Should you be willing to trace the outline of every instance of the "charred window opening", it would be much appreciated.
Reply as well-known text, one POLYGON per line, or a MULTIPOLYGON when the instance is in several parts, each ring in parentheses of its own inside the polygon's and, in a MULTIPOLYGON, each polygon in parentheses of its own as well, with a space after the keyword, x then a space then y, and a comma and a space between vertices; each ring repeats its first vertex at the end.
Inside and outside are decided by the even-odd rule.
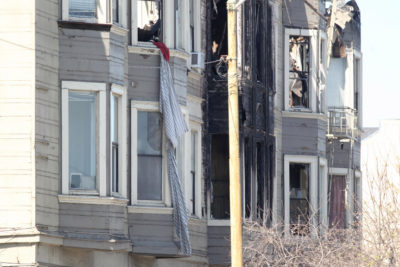
POLYGON ((146 42, 157 39, 161 38, 161 15, 162 5, 161 0, 137 0, 137 14, 138 36, 138 41, 146 42))
POLYGON ((245 199, 245 216, 246 218, 250 218, 251 214, 251 161, 252 163, 251 156, 251 143, 250 143, 248 138, 246 138, 245 141, 245 183, 244 181, 245 191, 244 195, 245 199))
POLYGON ((211 219, 229 219, 229 157, 228 134, 213 134, 211 140, 211 195, 210 203, 211 205, 211 219))
POLYGON ((255 58, 256 62, 256 77, 257 81, 263 81, 264 79, 264 64, 265 60, 264 51, 265 44, 264 43, 264 35, 265 31, 263 22, 264 20, 264 15, 262 3, 258 2, 256 4, 256 22, 255 26, 256 40, 255 58))
POLYGON ((263 222, 264 218, 264 213, 266 212, 264 209, 264 178, 265 174, 264 169, 265 164, 264 155, 264 144, 262 143, 257 143, 257 162, 256 160, 257 168, 257 179, 256 184, 257 188, 256 192, 257 192, 256 198, 257 214, 257 219, 262 222, 263 222))
POLYGON ((293 108, 309 108, 309 78, 310 56, 310 43, 309 37, 301 36, 296 36, 290 35, 289 54, 289 106, 293 108))
MULTIPOLYGON (((212 0, 211 31, 211 44, 212 60, 217 60, 221 58, 221 57, 226 58, 228 53, 227 38, 227 19, 226 0, 212 0)), ((228 68, 227 61, 222 60, 214 66, 214 70, 216 74, 222 78, 226 78, 227 68, 228 68)))
POLYGON ((307 234, 308 232, 309 206, 309 186, 310 168, 310 164, 296 163, 290 163, 290 226, 292 234, 301 235, 307 234))
POLYGON ((353 76, 354 82, 354 109, 359 110, 359 95, 360 87, 359 89, 360 74, 359 70, 360 64, 360 60, 358 59, 354 59, 354 66, 353 70, 354 72, 353 76))

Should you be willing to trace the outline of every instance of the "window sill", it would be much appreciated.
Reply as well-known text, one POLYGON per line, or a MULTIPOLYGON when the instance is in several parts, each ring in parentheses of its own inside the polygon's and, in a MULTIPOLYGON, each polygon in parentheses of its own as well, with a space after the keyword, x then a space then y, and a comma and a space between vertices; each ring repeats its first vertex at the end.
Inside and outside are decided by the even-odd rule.
POLYGON ((208 219, 207 225, 210 226, 230 226, 230 220, 224 219, 219 220, 215 219, 208 219))
POLYGON ((90 20, 75 20, 72 19, 68 20, 59 20, 58 22, 58 26, 62 28, 77 29, 89 30, 102 31, 110 31, 110 30, 113 25, 108 23, 97 23, 96 21, 90 20))
MULTIPOLYGON (((153 43, 149 42, 138 42, 138 44, 129 46, 128 48, 128 52, 131 53, 141 54, 150 55, 160 55, 160 51, 153 43)), ((170 53, 170 57, 174 57, 179 58, 185 60, 189 60, 190 58, 190 53, 185 52, 187 51, 173 49, 169 49, 170 53)))
POLYGON ((84 195, 86 196, 80 195, 58 195, 59 202, 62 203, 86 204, 107 205, 126 206, 128 201, 128 199, 122 198, 108 197, 90 196, 84 195))
POLYGON ((290 110, 288 111, 282 111, 282 117, 295 118, 303 118, 316 119, 320 119, 326 121, 328 120, 328 118, 326 114, 322 113, 314 113, 310 110, 301 110, 303 111, 295 110, 290 110))
POLYGON ((173 208, 169 207, 163 207, 145 206, 128 206, 128 213, 136 213, 155 214, 173 214, 173 208))

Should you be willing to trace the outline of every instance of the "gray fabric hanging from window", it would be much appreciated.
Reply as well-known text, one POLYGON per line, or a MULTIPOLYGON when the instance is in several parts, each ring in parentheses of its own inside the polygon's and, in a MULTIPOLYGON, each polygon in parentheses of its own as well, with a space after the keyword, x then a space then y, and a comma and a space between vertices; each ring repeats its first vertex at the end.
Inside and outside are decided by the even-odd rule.
POLYGON ((166 135, 168 140, 166 146, 167 151, 168 173, 171 191, 172 202, 174 209, 174 221, 176 229, 176 233, 179 239, 181 252, 185 255, 191 255, 191 247, 189 238, 188 223, 188 213, 186 207, 181 181, 178 172, 175 155, 175 149, 181 136, 188 130, 184 117, 181 111, 175 95, 170 67, 168 62, 161 54, 160 85, 160 110, 163 115, 163 119, 166 135))

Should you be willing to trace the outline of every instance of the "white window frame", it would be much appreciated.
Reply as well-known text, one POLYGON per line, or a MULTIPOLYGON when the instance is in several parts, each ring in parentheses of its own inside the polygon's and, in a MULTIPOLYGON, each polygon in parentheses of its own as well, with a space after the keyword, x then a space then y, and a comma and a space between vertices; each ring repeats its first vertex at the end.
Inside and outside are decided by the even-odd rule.
POLYGON ((328 216, 328 168, 327 159, 325 158, 320 158, 319 161, 319 175, 320 173, 319 182, 319 199, 319 205, 320 223, 322 227, 323 225, 322 231, 325 227, 327 229, 329 225, 328 216))
MULTIPOLYGON (((310 164, 309 190, 309 196, 310 198, 309 209, 311 213, 315 213, 318 208, 317 189, 318 169, 318 156, 293 155, 284 155, 284 231, 286 237, 290 237, 290 163, 310 164)), ((316 218, 312 218, 312 224, 316 230, 317 223, 316 218)), ((311 232, 312 235, 316 233, 311 232)))
POLYGON ((358 111, 357 109, 358 115, 358 126, 361 130, 363 124, 362 123, 363 106, 362 102, 363 98, 363 85, 362 83, 363 79, 362 74, 363 76, 363 68, 362 70, 363 64, 363 56, 361 52, 357 50, 354 50, 354 60, 358 61, 358 87, 359 85, 358 92, 358 111))
POLYGON ((62 81, 61 85, 62 89, 62 147, 62 194, 91 194, 103 196, 106 196, 106 167, 107 163, 106 156, 106 98, 106 84, 103 83, 68 81, 62 81), (90 190, 70 190, 69 187, 69 114, 69 91, 93 92, 97 93, 96 99, 98 104, 96 112, 98 125, 98 130, 97 134, 98 138, 97 147, 98 154, 96 170, 96 183, 97 187, 96 191, 90 190))
POLYGON ((326 83, 328 74, 327 69, 327 60, 328 56, 327 49, 327 36, 325 32, 321 31, 320 32, 319 47, 320 51, 319 52, 320 56, 318 60, 319 68, 319 86, 318 84, 319 89, 320 111, 321 113, 326 114, 327 109, 326 108, 326 83), (325 82, 324 84, 321 78, 323 75, 325 78, 325 82))
MULTIPOLYGON (((111 120, 111 116, 110 117, 110 191, 113 196, 119 197, 123 197, 127 198, 127 127, 126 100, 126 89, 122 86, 116 84, 112 84, 110 94, 110 108, 113 95, 118 98, 118 181, 119 179, 118 188, 118 192, 113 192, 112 187, 113 180, 112 179, 112 150, 111 133, 112 129, 111 120)), ((111 108, 110 109, 110 115, 111 115, 111 108)))
MULTIPOLYGON (((202 162, 201 155, 202 157, 201 150, 202 143, 201 138, 201 124, 196 121, 190 120, 189 125, 190 130, 187 134, 188 138, 187 138, 189 145, 185 146, 187 147, 186 153, 187 157, 187 166, 186 179, 192 179, 191 168, 191 135, 193 131, 197 133, 196 145, 195 143, 196 148, 195 177, 195 190, 193 198, 195 199, 195 209, 192 214, 188 215, 194 216, 198 218, 202 218, 201 211, 201 188, 202 170, 201 166, 202 162)), ((185 194, 186 204, 189 211, 189 205, 193 205, 190 199, 190 193, 194 189, 189 187, 189 183, 185 183, 185 194)))
POLYGON ((309 112, 317 112, 316 98, 317 94, 316 71, 317 70, 316 65, 318 57, 317 58, 318 45, 317 47, 318 34, 318 30, 303 29, 299 29, 285 28, 284 46, 284 106, 286 111, 309 112), (293 108, 289 106, 289 53, 290 37, 291 35, 304 36, 309 37, 310 53, 309 81, 308 93, 309 95, 309 108, 293 108))
MULTIPOLYGON (((90 23, 99 23, 104 24, 109 23, 113 23, 112 0, 96 0, 97 9, 96 12, 97 18, 77 18, 69 16, 69 0, 62 0, 62 21, 80 21, 90 23), (110 22, 108 19, 109 16, 110 22)), ((117 24, 127 29, 127 18, 125 10, 127 10, 127 0, 120 0, 119 11, 119 21, 117 24)))
MULTIPOLYGON (((194 26, 194 51, 191 51, 190 43, 189 38, 186 38, 187 42, 186 51, 191 52, 201 52, 201 2, 203 1, 193 0, 193 6, 194 26)), ((187 11, 188 16, 187 23, 187 32, 185 36, 190 36, 190 24, 189 11, 190 13, 189 7, 189 3, 186 5, 188 6, 187 11)))
POLYGON ((96 12, 97 18, 79 18, 69 17, 69 1, 71 0, 62 0, 62 20, 67 21, 69 20, 74 21, 81 21, 91 23, 107 23, 107 11, 106 13, 107 7, 107 0, 96 0, 97 9, 96 12))
POLYGON ((138 205, 152 207, 170 207, 171 203, 170 190, 168 178, 167 163, 165 145, 165 137, 164 128, 163 126, 162 143, 162 201, 146 200, 138 200, 138 171, 138 158, 137 154, 138 140, 138 129, 137 125, 138 119, 138 111, 153 112, 159 112, 159 102, 147 101, 141 101, 131 100, 131 199, 132 205, 138 205))
POLYGON ((348 168, 341 168, 331 167, 333 168, 329 168, 329 175, 337 175, 344 176, 345 178, 345 228, 348 228, 353 225, 354 219, 354 213, 353 215, 354 208, 354 204, 353 200, 354 196, 354 175, 355 177, 353 170, 348 168))

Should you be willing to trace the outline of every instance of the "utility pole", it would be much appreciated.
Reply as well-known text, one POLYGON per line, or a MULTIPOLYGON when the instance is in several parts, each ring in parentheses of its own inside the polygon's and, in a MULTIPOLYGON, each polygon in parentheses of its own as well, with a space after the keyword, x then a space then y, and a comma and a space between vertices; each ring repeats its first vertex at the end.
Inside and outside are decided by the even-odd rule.
POLYGON ((240 168, 239 143, 239 119, 238 96, 237 60, 237 24, 236 17, 237 11, 236 0, 227 0, 228 42, 228 110, 229 132, 229 166, 230 208, 231 252, 231 267, 240 267, 243 265, 242 246, 242 220, 241 197, 240 168))

